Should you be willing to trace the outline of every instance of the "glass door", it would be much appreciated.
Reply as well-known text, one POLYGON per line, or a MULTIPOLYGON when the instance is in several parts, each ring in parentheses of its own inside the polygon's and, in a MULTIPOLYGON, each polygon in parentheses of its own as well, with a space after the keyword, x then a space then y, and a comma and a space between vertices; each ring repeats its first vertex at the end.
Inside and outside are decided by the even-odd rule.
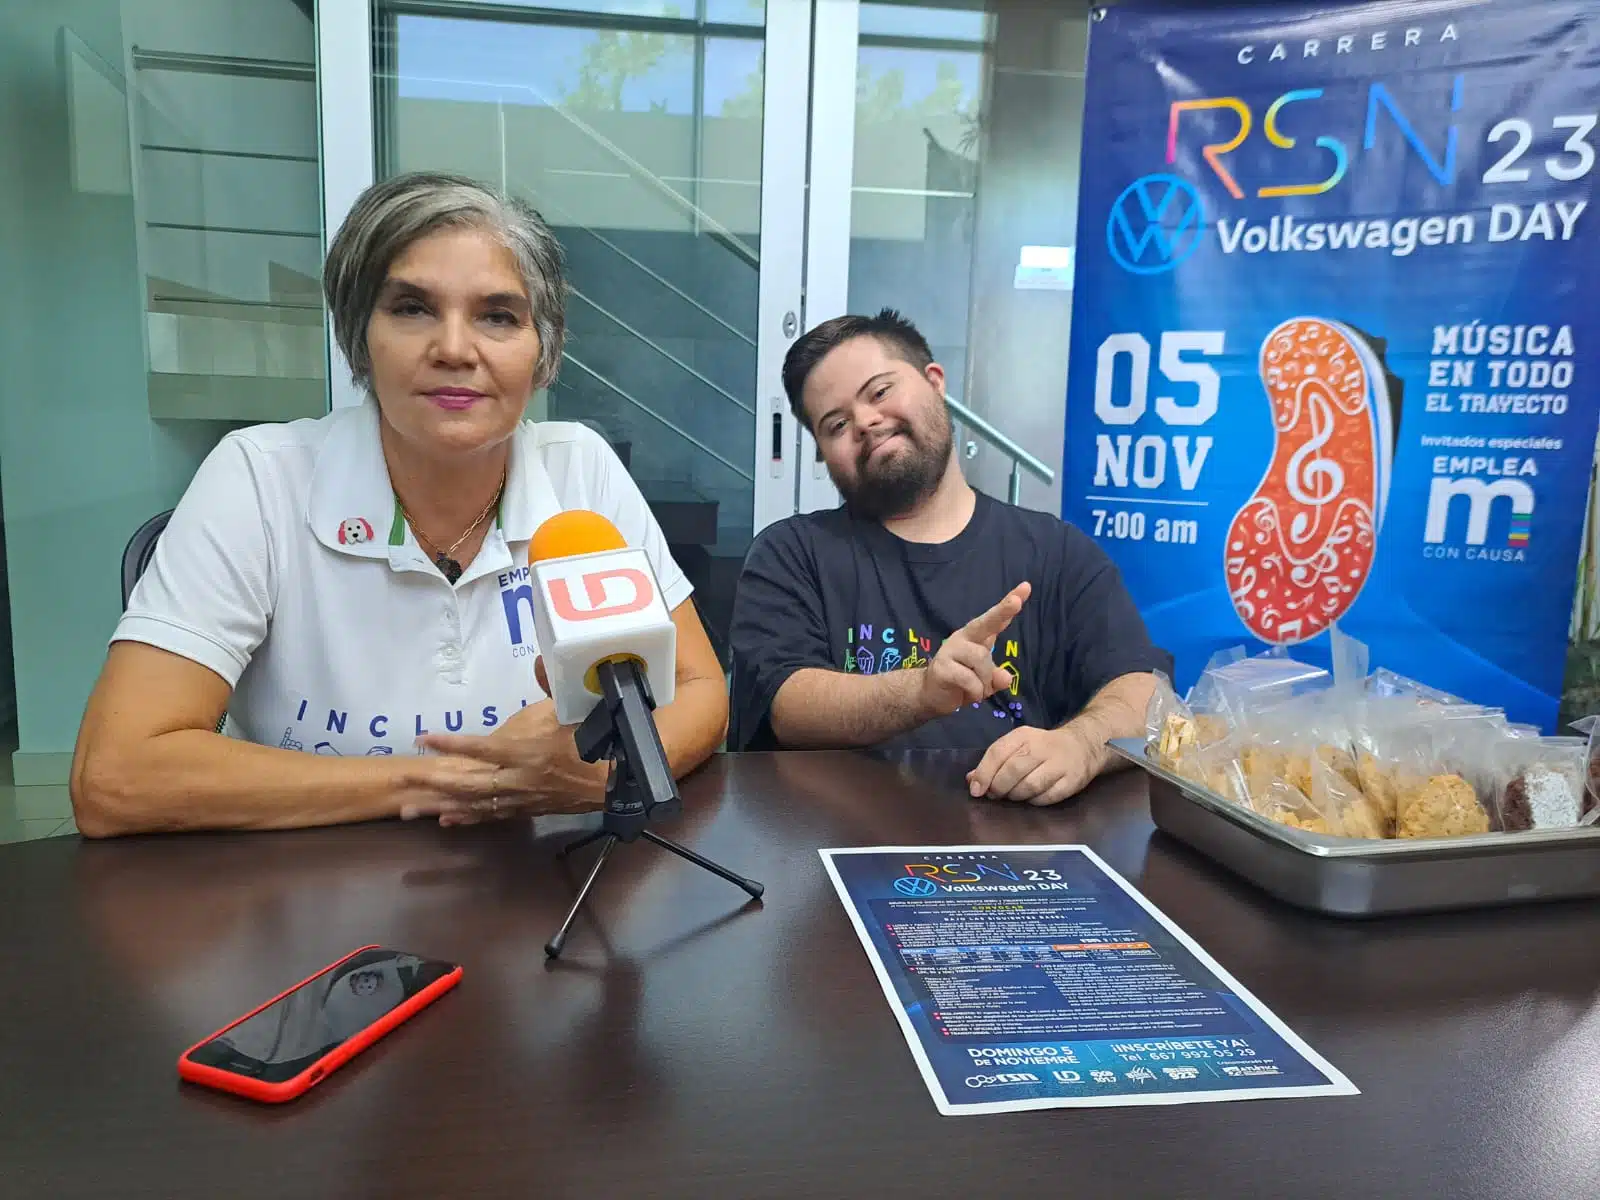
POLYGON ((377 176, 422 169, 462 172, 534 203, 554 228, 567 255, 569 342, 559 380, 531 402, 531 418, 587 422, 612 444, 650 503, 676 558, 696 586, 696 599, 720 652, 724 652, 734 584, 753 532, 793 510, 795 429, 778 380, 782 354, 799 329, 810 4, 803 0, 545 0, 535 4, 378 0, 371 8, 373 128, 377 176))
MULTIPOLYGON (((956 0, 936 5, 819 0, 813 105, 833 115, 827 125, 814 121, 812 154, 806 317, 808 326, 842 313, 870 313, 889 306, 900 310, 920 328, 948 376, 950 394, 959 401, 965 392, 981 120, 993 20, 981 0, 956 0)), ((807 437, 801 457, 806 464, 799 481, 799 508, 808 511, 835 506, 840 501, 807 437)))
MULTIPOLYGON (((813 111, 829 118, 812 122, 806 325, 843 313, 897 308, 920 327, 947 376, 957 444, 969 480, 985 493, 1057 512, 1070 311, 1089 0, 817 0, 818 20, 814 50, 813 111)), ((807 439, 797 493, 802 510, 830 507, 838 500, 807 439)))

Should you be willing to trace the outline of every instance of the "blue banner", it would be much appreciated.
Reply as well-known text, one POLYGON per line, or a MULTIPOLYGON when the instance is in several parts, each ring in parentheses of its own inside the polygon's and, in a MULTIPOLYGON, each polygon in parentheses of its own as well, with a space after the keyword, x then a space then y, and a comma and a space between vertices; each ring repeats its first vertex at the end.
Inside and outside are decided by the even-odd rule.
POLYGON ((1086 847, 970 847, 822 850, 823 860, 867 952, 941 1114, 951 1115, 1041 1108, 1167 1104, 1274 1097, 1356 1094, 1356 1089, 1223 971, 1206 953, 1086 847))
POLYGON ((1176 654, 1179 688, 1190 684, 1213 651, 1239 643, 1293 645, 1295 657, 1326 666, 1332 625, 1370 644, 1373 662, 1550 729, 1556 717, 1596 430, 1597 219, 1591 208, 1600 88, 1600 39, 1593 6, 1580 0, 1465 0, 1459 3, 1283 4, 1225 9, 1128 4, 1097 11, 1091 28, 1065 449, 1063 516, 1096 537, 1118 563, 1157 640, 1176 654))

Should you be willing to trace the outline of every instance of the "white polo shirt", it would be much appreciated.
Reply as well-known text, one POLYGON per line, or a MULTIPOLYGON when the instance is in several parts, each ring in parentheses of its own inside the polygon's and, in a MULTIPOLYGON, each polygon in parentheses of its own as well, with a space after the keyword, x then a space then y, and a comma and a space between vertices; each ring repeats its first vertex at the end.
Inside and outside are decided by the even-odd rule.
POLYGON ((564 509, 590 509, 610 518, 630 545, 646 550, 670 610, 692 593, 638 489, 603 438, 585 426, 563 422, 522 423, 513 437, 506 488, 496 524, 455 587, 447 582, 416 542, 398 509, 381 448, 377 406, 370 402, 317 419, 254 427, 228 434, 204 461, 175 511, 113 637, 157 646, 208 667, 233 685, 227 732, 253 742, 333 756, 410 753, 423 732, 489 733, 519 708, 544 697, 532 672, 537 649, 527 565, 528 541, 543 520, 564 509))

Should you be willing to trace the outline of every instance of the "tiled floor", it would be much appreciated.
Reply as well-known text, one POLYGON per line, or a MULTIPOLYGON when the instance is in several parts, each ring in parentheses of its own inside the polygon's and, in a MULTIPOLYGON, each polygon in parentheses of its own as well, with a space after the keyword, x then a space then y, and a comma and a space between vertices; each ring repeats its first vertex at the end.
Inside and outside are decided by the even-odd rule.
POLYGON ((71 835, 76 833, 68 790, 66 786, 39 786, 17 787, 12 784, 11 754, 16 745, 15 732, 3 731, 0 735, 0 844, 49 837, 71 835))

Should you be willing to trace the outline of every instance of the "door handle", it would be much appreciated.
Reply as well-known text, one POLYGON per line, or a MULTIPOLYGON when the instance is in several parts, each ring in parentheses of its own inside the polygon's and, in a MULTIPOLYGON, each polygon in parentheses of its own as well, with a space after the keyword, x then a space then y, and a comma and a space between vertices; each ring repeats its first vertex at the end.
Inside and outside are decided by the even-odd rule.
POLYGON ((783 435, 783 412, 782 401, 775 397, 772 400, 770 456, 770 473, 774 478, 782 476, 784 458, 783 435))

